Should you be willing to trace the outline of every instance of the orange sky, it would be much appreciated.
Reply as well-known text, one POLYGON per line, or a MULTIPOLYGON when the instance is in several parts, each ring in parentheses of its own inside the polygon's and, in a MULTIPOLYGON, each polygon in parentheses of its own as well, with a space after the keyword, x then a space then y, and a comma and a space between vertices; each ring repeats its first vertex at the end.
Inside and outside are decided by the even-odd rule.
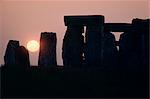
MULTIPOLYGON (((57 63, 62 66, 62 60, 61 56, 62 48, 62 43, 63 37, 65 33, 66 28, 64 25, 63 15, 86 15, 90 14, 90 15, 94 14, 103 15, 105 16, 105 22, 123 22, 130 23, 133 18, 150 18, 149 15, 149 10, 148 0, 93 0, 79 0, 75 1, 75 0, 70 1, 62 0, 2 0, 4 1, 0 1, 0 57, 0 64, 3 64, 3 58, 6 47, 8 40, 12 39, 19 40, 21 44, 25 46, 28 41, 33 39, 39 41, 40 37, 40 33, 46 31, 52 32, 56 32, 57 34, 57 63)), ((38 52, 34 53, 30 53, 31 66, 32 65, 37 65, 38 57, 38 52)))

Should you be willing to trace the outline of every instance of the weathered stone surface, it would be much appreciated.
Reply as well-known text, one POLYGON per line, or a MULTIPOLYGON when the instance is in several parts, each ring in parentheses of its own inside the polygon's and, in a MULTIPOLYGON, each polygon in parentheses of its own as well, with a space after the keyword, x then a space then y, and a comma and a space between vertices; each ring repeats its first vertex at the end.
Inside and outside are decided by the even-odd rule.
POLYGON ((10 40, 7 45, 7 46, 4 58, 5 65, 9 66, 12 65, 16 65, 16 50, 19 46, 19 41, 14 40, 10 40))
POLYGON ((22 68, 25 69, 30 68, 30 65, 29 54, 28 50, 23 46, 19 46, 16 50, 16 63, 18 67, 18 68, 22 68))
POLYGON ((38 65, 42 67, 43 68, 55 68, 56 65, 57 67, 56 54, 56 44, 57 42, 56 33, 50 32, 43 32, 41 33, 40 44, 40 49, 39 56, 38 65))
POLYGON ((82 55, 83 53, 84 37, 82 35, 83 30, 83 26, 68 26, 67 29, 66 33, 63 40, 63 44, 62 53, 63 63, 66 68, 81 66, 82 65, 83 57, 82 55))

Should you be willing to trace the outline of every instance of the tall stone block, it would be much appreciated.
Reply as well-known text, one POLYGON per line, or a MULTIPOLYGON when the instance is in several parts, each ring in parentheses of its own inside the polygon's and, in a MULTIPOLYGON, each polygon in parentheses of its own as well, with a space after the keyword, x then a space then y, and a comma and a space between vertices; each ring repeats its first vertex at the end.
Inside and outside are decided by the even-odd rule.
POLYGON ((16 50, 19 46, 19 41, 14 40, 10 40, 7 45, 7 47, 5 53, 4 59, 5 65, 9 66, 14 65, 16 65, 16 50))
POLYGON ((120 69, 124 69, 126 68, 128 63, 127 58, 130 58, 129 55, 132 55, 128 52, 130 49, 131 44, 134 42, 134 39, 129 39, 133 37, 131 36, 134 36, 132 32, 131 33, 132 28, 132 24, 128 23, 105 23, 104 30, 105 34, 104 32, 104 56, 103 61, 105 66, 106 65, 110 66, 115 69, 117 65, 117 67, 118 71, 120 67, 120 69), (123 32, 125 33, 121 34, 120 39, 117 43, 115 40, 115 38, 113 34, 110 33, 112 32, 123 32), (115 46, 119 46, 119 51, 117 51, 117 47, 115 46), (117 64, 121 63, 120 64, 120 65, 117 64), (126 53, 125 51, 126 49, 126 53), (124 64, 123 62, 124 60, 124 64))
POLYGON ((56 55, 56 44, 57 42, 56 33, 50 32, 43 32, 41 33, 40 44, 40 49, 39 56, 38 65, 44 68, 55 68, 53 67, 57 66, 56 55))
POLYGON ((107 68, 110 69, 116 69, 117 64, 118 62, 117 63, 118 59, 118 52, 116 44, 115 37, 110 31, 104 31, 103 44, 103 49, 102 47, 103 51, 102 64, 102 65, 107 68))
POLYGON ((103 39, 104 33, 103 35, 104 23, 104 18, 103 16, 99 16, 98 15, 97 20, 92 20, 95 22, 92 22, 96 24, 93 25, 92 23, 87 25, 86 28, 86 32, 85 37, 86 41, 85 44, 86 42, 85 46, 86 44, 85 49, 85 60, 87 65, 90 66, 100 66, 102 62, 103 54, 103 49, 102 49, 104 44, 102 43, 104 43, 102 37, 103 39))
POLYGON ((136 36, 135 38, 136 35, 134 35, 133 31, 125 31, 124 33, 120 35, 119 43, 120 41, 119 48, 119 63, 121 67, 119 68, 123 69, 127 69, 132 67, 130 66, 137 66, 138 62, 136 59, 138 57, 134 56, 136 55, 136 50, 135 52, 134 47, 136 43, 135 44, 136 40, 136 36))
POLYGON ((18 67, 18 68, 22 69, 26 69, 30 68, 30 65, 29 54, 28 50, 23 46, 19 46, 16 50, 16 63, 18 67))
POLYGON ((134 41, 136 41, 134 45, 134 49, 136 53, 137 56, 135 57, 138 57, 138 61, 140 62, 139 65, 139 69, 144 69, 144 68, 148 70, 149 64, 149 33, 150 23, 150 19, 133 19, 132 22, 134 32, 133 30, 133 32, 135 36, 136 40, 134 41))
POLYGON ((146 67, 148 70, 148 66, 149 62, 148 63, 149 57, 148 58, 149 48, 149 28, 150 20, 146 19, 145 20, 143 19, 133 19, 132 22, 132 29, 129 31, 125 31, 120 37, 120 48, 119 52, 120 56, 121 64, 122 65, 126 66, 127 69, 133 69, 133 71, 136 67, 136 70, 141 70, 145 68, 146 71, 146 67))
POLYGON ((86 39, 85 54, 86 64, 89 66, 95 66, 100 65, 102 56, 102 49, 101 51, 102 46, 102 42, 101 42, 102 40, 101 33, 104 33, 101 31, 101 27, 99 26, 100 27, 92 26, 87 26, 86 35, 86 39))
POLYGON ((66 68, 75 67, 81 66, 82 64, 83 59, 82 56, 83 52, 84 38, 82 35, 84 27, 83 26, 79 26, 75 25, 77 26, 68 26, 67 29, 66 33, 63 40, 63 44, 62 53, 63 63, 66 68))

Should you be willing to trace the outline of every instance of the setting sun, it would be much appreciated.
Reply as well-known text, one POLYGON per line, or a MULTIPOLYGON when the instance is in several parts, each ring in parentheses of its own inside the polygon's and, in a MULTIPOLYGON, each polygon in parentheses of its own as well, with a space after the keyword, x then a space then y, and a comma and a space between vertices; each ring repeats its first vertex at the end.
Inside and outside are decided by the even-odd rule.
POLYGON ((32 40, 28 42, 27 45, 27 49, 31 52, 35 52, 39 50, 39 43, 37 41, 33 40, 32 40))

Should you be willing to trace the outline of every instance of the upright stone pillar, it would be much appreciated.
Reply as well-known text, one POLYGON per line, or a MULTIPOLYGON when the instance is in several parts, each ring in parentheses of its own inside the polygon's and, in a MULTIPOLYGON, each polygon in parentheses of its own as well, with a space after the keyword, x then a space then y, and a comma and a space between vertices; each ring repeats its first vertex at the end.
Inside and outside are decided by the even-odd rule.
POLYGON ((149 27, 150 21, 148 20, 137 19, 133 19, 132 22, 132 27, 131 31, 125 31, 120 37, 120 47, 119 54, 120 52, 121 65, 124 65, 127 69, 131 69, 135 70, 136 67, 136 70, 141 70, 143 68, 148 68, 148 64, 149 56, 148 58, 149 48, 149 27))
POLYGON ((16 50, 16 63, 18 68, 21 69, 26 69, 30 68, 30 65, 29 54, 28 50, 23 46, 19 46, 16 50))
POLYGON ((129 54, 125 53, 124 53, 126 49, 130 50, 130 44, 133 44, 132 39, 129 38, 132 36, 131 29, 132 31, 131 26, 131 24, 127 23, 105 23, 105 27, 104 32, 105 32, 104 37, 104 44, 105 42, 104 47, 104 65, 108 65, 109 67, 110 68, 118 70, 120 69, 118 68, 122 69, 126 69, 123 67, 127 67, 127 65, 125 63, 127 63, 127 61, 124 63, 121 62, 126 59, 122 56, 126 55, 128 58, 129 54), (115 42, 115 38, 113 34, 110 32, 123 32, 125 33, 121 34, 121 39, 117 42, 115 42), (119 46, 119 51, 117 51, 117 47, 116 46, 119 46), (122 38, 123 38, 125 39, 122 40, 122 38), (121 63, 120 65, 117 64, 121 63), (114 44, 116 43, 116 45, 114 44))
POLYGON ((135 36, 136 40, 136 42, 134 44, 134 49, 136 53, 136 57, 139 59, 137 59, 139 63, 139 69, 144 69, 145 67, 145 71, 147 69, 148 71, 149 63, 149 33, 150 23, 150 19, 133 19, 132 22, 133 28, 133 32, 135 36))
POLYGON ((82 55, 83 53, 83 49, 84 39, 82 35, 84 27, 83 29, 83 26, 77 25, 70 25, 72 26, 67 26, 67 30, 63 40, 63 44, 62 53, 63 63, 65 67, 65 68, 76 67, 81 66, 82 64, 83 59, 82 55))
POLYGON ((91 19, 91 23, 88 23, 87 25, 85 37, 86 37, 86 43, 85 52, 85 56, 86 64, 89 66, 99 66, 101 64, 103 56, 103 51, 102 46, 103 48, 103 42, 104 44, 102 37, 103 39, 104 33, 103 35, 104 21, 104 17, 102 16, 97 16, 96 18, 98 19, 96 20, 93 19, 93 22, 91 19))
POLYGON ((136 55, 136 52, 134 48, 136 47, 134 47, 136 44, 136 34, 134 34, 132 30, 128 31, 124 31, 124 33, 120 35, 119 43, 120 41, 119 48, 119 63, 121 67, 119 68, 122 69, 128 69, 132 67, 133 66, 137 66, 138 62, 136 59, 138 57, 134 56, 136 55))
POLYGON ((117 63, 118 59, 118 52, 116 44, 115 37, 110 31, 107 31, 107 28, 104 32, 104 35, 103 40, 104 44, 102 50, 103 48, 103 58, 102 62, 103 60, 102 64, 105 68, 112 69, 116 69, 117 65, 118 61, 117 63))
POLYGON ((56 44, 57 42, 56 33, 50 32, 43 32, 41 33, 40 44, 40 49, 39 56, 38 65, 42 67, 40 68, 55 68, 57 66, 56 55, 56 44))
POLYGON ((5 54, 4 59, 5 65, 9 66, 16 65, 16 50, 19 46, 19 41, 13 40, 9 40, 9 42, 8 42, 5 54))

